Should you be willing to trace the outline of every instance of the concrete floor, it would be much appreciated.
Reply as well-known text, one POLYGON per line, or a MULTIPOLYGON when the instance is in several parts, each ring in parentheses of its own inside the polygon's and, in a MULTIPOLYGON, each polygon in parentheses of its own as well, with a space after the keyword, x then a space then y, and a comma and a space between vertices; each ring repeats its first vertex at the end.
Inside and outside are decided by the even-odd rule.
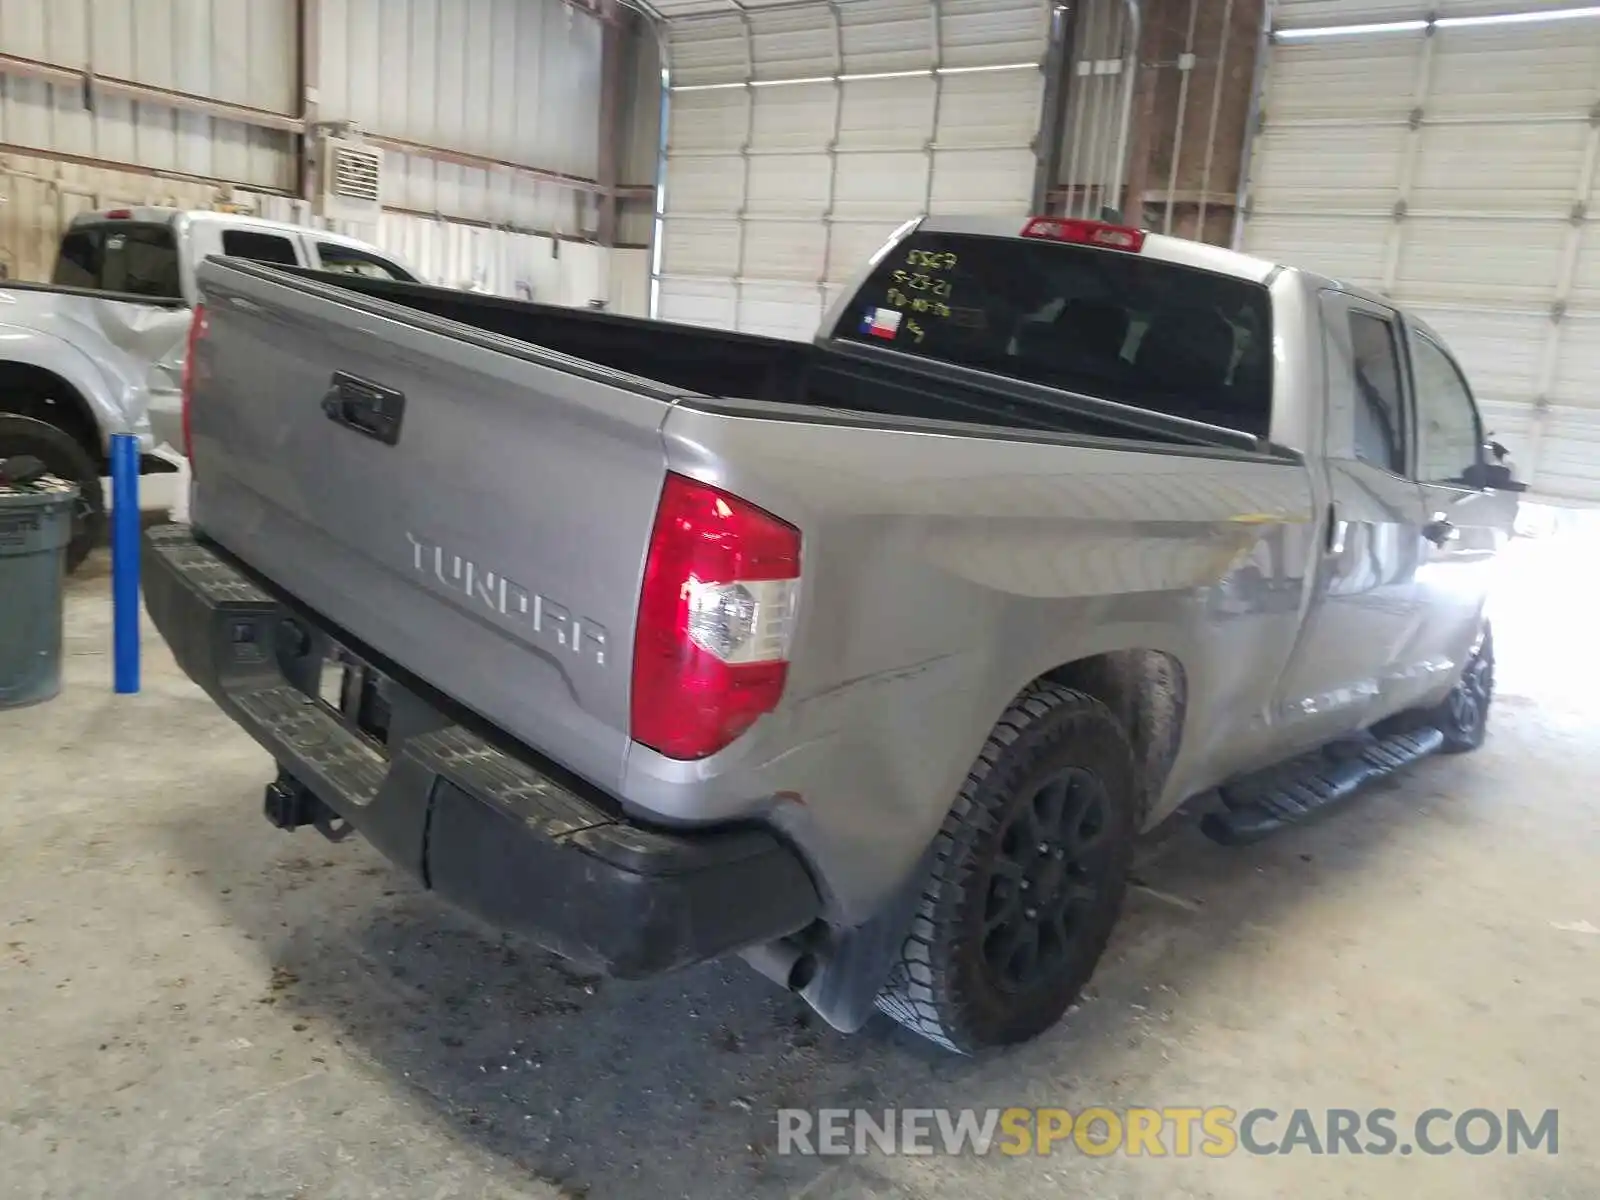
POLYGON ((1600 719, 1593 692, 1600 656, 1591 596, 1571 547, 1519 543, 1500 608, 1501 691, 1490 744, 1475 756, 1430 761, 1320 820, 1247 850, 1221 850, 1183 821, 1146 851, 1128 913, 1080 1011, 1030 1047, 979 1061, 946 1058, 882 1022, 844 1039, 742 967, 709 967, 643 986, 588 979, 532 947, 502 939, 433 902, 365 846, 270 830, 257 811, 269 761, 175 670, 158 638, 148 638, 144 694, 110 695, 108 576, 94 565, 70 586, 67 690, 54 703, 0 717, 0 1196, 10 1197, 587 1197, 1110 1198, 1117 1197, 1594 1197, 1600 1189, 1600 719), (1561 1109, 1559 1156, 1103 1158, 817 1160, 773 1154, 778 1106, 983 1106, 1012 1104, 1330 1107, 1561 1109))

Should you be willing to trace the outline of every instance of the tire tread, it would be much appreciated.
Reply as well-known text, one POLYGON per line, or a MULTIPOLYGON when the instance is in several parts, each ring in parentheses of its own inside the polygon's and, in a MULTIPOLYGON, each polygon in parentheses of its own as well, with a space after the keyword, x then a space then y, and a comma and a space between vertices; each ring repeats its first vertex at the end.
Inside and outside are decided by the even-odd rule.
MULTIPOLYGON (((965 1002, 947 953, 952 935, 949 908, 965 891, 978 867, 968 852, 974 837, 993 833, 1012 794, 1006 774, 1022 775, 1037 754, 1080 732, 1086 723, 1100 726, 1098 733, 1120 740, 1120 754, 1126 759, 1128 795, 1111 794, 1113 803, 1132 804, 1133 754, 1119 722, 1105 705, 1087 693, 1046 681, 1035 685, 1012 703, 995 725, 964 780, 935 838, 935 858, 902 947, 877 1002, 879 1009, 910 1030, 951 1051, 967 1054, 987 1044, 965 1002)), ((1104 921, 1091 947, 1090 964, 1097 960, 1108 938, 1112 921, 1104 921)), ((1120 905, 1120 881, 1113 904, 1120 905)))

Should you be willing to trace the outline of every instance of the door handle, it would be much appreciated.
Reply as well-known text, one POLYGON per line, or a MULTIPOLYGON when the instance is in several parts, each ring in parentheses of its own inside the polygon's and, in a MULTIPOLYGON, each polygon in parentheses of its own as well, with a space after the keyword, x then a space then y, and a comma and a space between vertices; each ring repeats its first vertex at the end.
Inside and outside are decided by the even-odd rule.
POLYGON ((398 443, 406 399, 403 393, 341 371, 334 373, 322 401, 322 408, 328 418, 338 424, 392 446, 398 443))
POLYGON ((1425 537, 1436 546, 1442 547, 1448 542, 1455 540, 1459 537, 1459 530, 1449 519, 1442 514, 1436 514, 1435 519, 1423 526, 1422 532, 1425 537))

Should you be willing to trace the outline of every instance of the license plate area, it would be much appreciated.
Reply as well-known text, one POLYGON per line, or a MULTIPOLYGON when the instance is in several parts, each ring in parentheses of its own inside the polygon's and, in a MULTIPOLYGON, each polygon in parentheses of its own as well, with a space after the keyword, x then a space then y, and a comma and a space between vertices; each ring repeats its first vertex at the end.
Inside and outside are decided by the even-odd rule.
POLYGON ((322 660, 314 699, 350 730, 364 738, 380 750, 387 752, 392 727, 394 682, 346 648, 330 642, 322 660))

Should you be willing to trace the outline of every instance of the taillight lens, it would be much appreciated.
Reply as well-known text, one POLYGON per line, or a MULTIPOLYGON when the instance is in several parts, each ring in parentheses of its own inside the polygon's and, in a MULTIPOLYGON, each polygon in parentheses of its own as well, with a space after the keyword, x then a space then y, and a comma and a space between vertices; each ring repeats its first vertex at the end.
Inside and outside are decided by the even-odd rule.
POLYGON ((205 305, 201 303, 194 307, 188 334, 181 378, 181 424, 185 455, 189 460, 193 471, 194 458, 191 419, 192 398, 197 367, 197 350, 210 329, 205 305))
POLYGON ((800 534, 793 526, 735 496, 682 476, 668 473, 651 538, 639 608, 632 673, 631 738, 673 759, 704 759, 733 742, 762 715, 775 709, 783 691, 800 575, 800 534))

